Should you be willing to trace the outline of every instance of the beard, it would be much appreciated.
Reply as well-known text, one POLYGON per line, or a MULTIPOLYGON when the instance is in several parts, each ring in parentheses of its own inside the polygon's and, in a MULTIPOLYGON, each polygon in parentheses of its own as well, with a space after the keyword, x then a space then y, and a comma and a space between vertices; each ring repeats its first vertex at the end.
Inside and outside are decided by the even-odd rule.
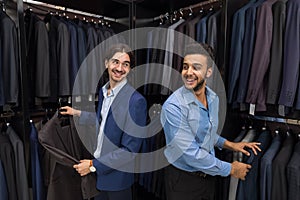
POLYGON ((193 89, 194 92, 198 91, 200 89, 204 86, 205 81, 204 77, 193 89))

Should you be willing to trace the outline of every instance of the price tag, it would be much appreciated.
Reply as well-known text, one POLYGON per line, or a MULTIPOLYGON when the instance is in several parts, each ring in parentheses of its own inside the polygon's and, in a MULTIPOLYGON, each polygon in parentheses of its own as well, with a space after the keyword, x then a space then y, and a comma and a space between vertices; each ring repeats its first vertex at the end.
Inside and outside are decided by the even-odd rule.
POLYGON ((256 114, 255 113, 255 104, 250 104, 249 114, 252 115, 256 114))
POLYGON ((76 96, 75 99, 76 102, 81 102, 81 96, 76 96))
POLYGON ((278 110, 279 115, 281 116, 285 116, 285 106, 283 105, 279 105, 278 110))
POLYGON ((88 99, 90 102, 93 101, 93 96, 90 94, 88 98, 88 99))

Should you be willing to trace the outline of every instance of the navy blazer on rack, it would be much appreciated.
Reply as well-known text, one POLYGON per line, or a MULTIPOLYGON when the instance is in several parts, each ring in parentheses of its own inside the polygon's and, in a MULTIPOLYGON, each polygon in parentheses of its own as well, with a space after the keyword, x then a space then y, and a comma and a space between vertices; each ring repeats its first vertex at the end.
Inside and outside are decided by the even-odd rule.
MULTIPOLYGON (((145 98, 140 94, 131 86, 127 83, 120 91, 113 102, 109 110, 104 129, 104 137, 101 154, 100 158, 93 160, 93 163, 97 170, 97 187, 99 190, 112 191, 119 191, 131 187, 134 181, 134 173, 131 173, 135 165, 135 153, 139 152, 142 142, 142 137, 134 137, 143 134, 136 131, 136 130, 128 120, 132 119, 134 124, 138 126, 143 126, 146 124, 147 110, 147 106, 145 98)), ((95 113, 85 112, 83 111, 79 119, 79 124, 94 124, 96 115, 95 113)), ((101 121, 101 112, 104 96, 103 96, 102 87, 99 92, 99 100, 97 112, 97 118, 100 123, 101 121)), ((100 124, 96 124, 97 128, 100 124)))

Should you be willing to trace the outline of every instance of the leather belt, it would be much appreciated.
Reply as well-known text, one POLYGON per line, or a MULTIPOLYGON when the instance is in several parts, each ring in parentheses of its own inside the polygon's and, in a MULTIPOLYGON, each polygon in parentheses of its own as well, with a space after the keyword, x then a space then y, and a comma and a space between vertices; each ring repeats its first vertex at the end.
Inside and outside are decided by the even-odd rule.
POLYGON ((205 177, 208 175, 200 171, 195 172, 191 172, 185 171, 187 173, 191 175, 205 178, 205 177))
POLYGON ((180 169, 175 167, 172 165, 169 166, 176 170, 183 172, 190 175, 204 178, 208 176, 209 175, 205 173, 200 171, 192 172, 187 171, 183 170, 180 169))

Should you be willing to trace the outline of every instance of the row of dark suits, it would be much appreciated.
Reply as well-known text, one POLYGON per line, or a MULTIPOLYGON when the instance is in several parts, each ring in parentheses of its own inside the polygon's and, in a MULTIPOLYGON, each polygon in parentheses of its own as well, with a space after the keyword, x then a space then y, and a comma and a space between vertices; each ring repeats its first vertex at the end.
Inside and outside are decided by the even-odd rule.
MULTIPOLYGON (((58 102, 56 97, 66 96, 70 96, 72 93, 74 82, 81 66, 84 65, 87 69, 80 73, 79 77, 80 83, 76 88, 76 94, 81 95, 87 95, 95 93, 96 88, 89 87, 89 83, 93 82, 96 87, 99 80, 93 80, 91 75, 99 73, 96 69, 104 66, 103 55, 93 55, 88 56, 94 49, 99 44, 114 35, 114 31, 110 27, 100 24, 90 23, 76 19, 71 19, 49 14, 43 17, 39 16, 28 10, 27 9, 25 17, 25 23, 27 43, 28 48, 27 53, 28 74, 31 104, 33 104, 35 97, 45 98, 51 102, 58 102)), ((119 42, 124 42, 124 38, 112 37, 111 41, 102 45, 101 50, 105 50, 111 44, 119 42)), ((95 51, 95 54, 99 54, 104 52, 95 51)))
POLYGON ((233 21, 229 63, 228 84, 228 101, 235 109, 239 104, 250 103, 256 105, 256 111, 266 111, 266 104, 284 105, 290 107, 300 108, 299 87, 299 77, 300 39, 299 30, 300 18, 299 14, 300 4, 299 0, 252 0, 234 13, 233 21))
POLYGON ((184 50, 186 45, 194 41, 210 44, 217 53, 219 51, 218 44, 220 40, 220 24, 221 10, 213 10, 211 11, 206 11, 201 14, 194 15, 184 19, 180 19, 176 21, 167 21, 158 27, 159 29, 154 29, 148 32, 146 40, 148 48, 146 55, 146 62, 148 65, 143 78, 146 83, 156 83, 159 85, 145 85, 143 93, 146 95, 168 95, 181 85, 181 79, 176 72, 181 72, 184 50), (169 67, 175 70, 173 72, 165 68, 169 67), (164 65, 165 69, 162 69, 164 65))
POLYGON ((17 134, 11 126, 6 127, 4 124, 0 133, 0 175, 1 173, 0 182, 0 200, 29 200, 29 191, 27 175, 25 165, 25 159, 23 142, 22 142, 17 134))
POLYGON ((299 159, 300 154, 299 153, 300 141, 290 129, 284 133, 277 131, 275 133, 271 133, 268 129, 264 128, 261 132, 254 129, 248 129, 250 130, 243 129, 235 140, 236 142, 240 141, 249 142, 256 141, 261 143, 260 147, 262 151, 257 152, 256 156, 250 148, 250 156, 246 156, 235 152, 234 151, 232 161, 240 161, 251 165, 252 166, 246 177, 246 181, 239 180, 233 177, 230 178, 228 192, 228 199, 231 200, 251 200, 275 200, 300 199, 299 185, 300 175, 298 170, 300 166, 299 159))

